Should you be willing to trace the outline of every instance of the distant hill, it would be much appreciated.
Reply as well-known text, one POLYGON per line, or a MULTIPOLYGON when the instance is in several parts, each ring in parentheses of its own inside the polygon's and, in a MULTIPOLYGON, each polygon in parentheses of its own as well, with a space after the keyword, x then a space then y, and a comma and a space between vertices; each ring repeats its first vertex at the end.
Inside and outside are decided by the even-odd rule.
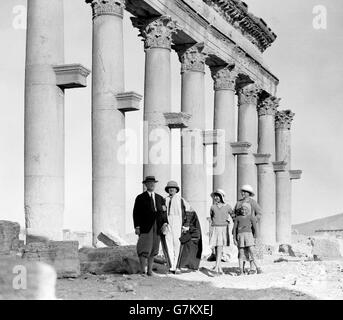
POLYGON ((343 229, 343 213, 337 215, 331 216, 324 218, 314 220, 309 222, 298 224, 292 226, 292 230, 297 230, 300 234, 309 235, 313 235, 315 232, 315 230, 325 229, 326 230, 339 229, 343 229))

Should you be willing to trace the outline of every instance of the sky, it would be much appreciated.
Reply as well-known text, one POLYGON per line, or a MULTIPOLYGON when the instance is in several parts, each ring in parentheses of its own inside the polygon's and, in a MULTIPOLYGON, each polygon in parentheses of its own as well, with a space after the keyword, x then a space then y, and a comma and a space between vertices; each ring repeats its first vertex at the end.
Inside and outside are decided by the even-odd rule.
MULTIPOLYGON (((264 19, 277 35, 277 40, 264 52, 264 61, 280 80, 277 96, 282 98, 280 109, 291 109, 296 114, 292 129, 292 169, 303 169, 302 179, 293 181, 292 216, 293 223, 299 223, 343 212, 343 205, 340 197, 343 193, 343 152, 340 148, 343 135, 342 119, 343 83, 343 3, 339 0, 287 0, 246 0, 250 12, 264 19), (318 30, 314 28, 313 21, 316 16, 312 9, 319 4, 327 9, 327 28, 318 30)), ((24 79, 26 31, 21 19, 26 0, 0 1, 0 36, 2 47, 0 56, 0 220, 18 221, 24 227, 24 79)), ((66 153, 65 166, 66 171, 65 210, 64 228, 91 231, 91 80, 87 88, 67 90, 65 102, 66 153)), ((65 63, 80 63, 89 68, 92 64, 92 29, 91 8, 82 0, 67 0, 65 4, 65 63)), ((134 91, 143 94, 144 86, 144 55, 143 44, 126 13, 124 20, 125 60, 125 81, 126 91, 134 91)), ((126 201, 127 233, 132 231, 131 215, 134 198, 141 190, 142 168, 138 165, 127 167, 126 201)), ((180 65, 176 54, 172 51, 172 111, 180 111, 180 65)), ((213 99, 212 80, 207 68, 205 79, 206 127, 211 130, 213 113, 213 99)), ((135 128, 142 118, 142 111, 127 115, 127 128, 135 128)), ((180 182, 180 167, 174 164, 171 178, 180 182)), ((176 131, 173 135, 174 158, 178 149, 178 136, 176 131)), ((212 189, 209 183, 208 192, 212 189)))

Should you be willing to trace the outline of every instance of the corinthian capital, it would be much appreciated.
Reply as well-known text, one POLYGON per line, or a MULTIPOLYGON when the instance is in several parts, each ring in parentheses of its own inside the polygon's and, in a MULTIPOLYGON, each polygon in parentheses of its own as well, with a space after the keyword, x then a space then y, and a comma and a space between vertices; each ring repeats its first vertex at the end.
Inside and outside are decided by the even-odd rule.
POLYGON ((214 89, 215 91, 224 90, 230 90, 234 91, 235 89, 236 84, 236 80, 238 76, 238 72, 230 66, 223 66, 219 67, 212 67, 211 69, 212 77, 214 81, 214 89))
POLYGON ((239 99, 239 105, 249 104, 253 104, 257 105, 258 98, 261 91, 261 88, 255 84, 250 84, 240 89, 238 93, 239 99))
POLYGON ((92 7, 93 13, 93 19, 101 15, 114 15, 118 16, 123 17, 125 6, 125 0, 85 0, 86 3, 90 3, 92 7))
POLYGON ((275 125, 276 129, 286 129, 290 130, 291 128, 291 124, 294 118, 295 114, 290 110, 285 110, 283 111, 278 111, 276 114, 275 121, 275 125))
POLYGON ((178 52, 179 54, 180 59, 181 63, 181 73, 184 73, 190 71, 201 72, 205 73, 205 63, 207 56, 208 58, 208 53, 206 52, 205 47, 203 43, 199 43, 192 46, 185 50, 181 50, 178 52))
POLYGON ((273 96, 270 96, 259 103, 257 107, 258 115, 259 116, 263 116, 270 115, 275 116, 278 107, 281 99, 273 96))
POLYGON ((173 34, 179 30, 177 23, 168 16, 162 16, 156 19, 148 21, 140 19, 135 17, 131 19, 135 27, 139 28, 140 32, 140 36, 144 37, 145 45, 145 49, 158 48, 162 48, 171 49, 172 39, 173 34))

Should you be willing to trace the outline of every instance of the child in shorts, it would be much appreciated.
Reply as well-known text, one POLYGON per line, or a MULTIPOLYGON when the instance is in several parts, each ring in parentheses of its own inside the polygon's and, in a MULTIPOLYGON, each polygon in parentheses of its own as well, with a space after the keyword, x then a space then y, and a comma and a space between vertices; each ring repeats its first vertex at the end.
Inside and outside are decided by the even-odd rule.
MULTIPOLYGON (((245 254, 245 250, 249 254, 251 265, 254 264, 258 275, 263 272, 258 266, 254 257, 253 248, 255 245, 255 240, 258 236, 257 232, 257 227, 256 218, 251 215, 251 207, 249 203, 244 203, 240 211, 240 215, 237 216, 234 222, 233 233, 234 244, 238 247, 239 251, 239 275, 243 274, 243 258, 245 254)), ((252 270, 249 271, 252 272, 252 270)))

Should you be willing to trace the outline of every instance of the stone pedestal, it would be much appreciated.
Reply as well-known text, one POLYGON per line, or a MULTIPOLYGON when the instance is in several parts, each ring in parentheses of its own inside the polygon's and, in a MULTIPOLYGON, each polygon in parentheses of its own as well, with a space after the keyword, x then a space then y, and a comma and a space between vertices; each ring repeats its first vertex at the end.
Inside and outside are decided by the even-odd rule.
POLYGON ((155 192, 165 196, 164 188, 171 177, 171 153, 170 146, 171 138, 170 129, 163 114, 171 111, 171 52, 172 36, 176 30, 176 24, 168 17, 163 16, 145 25, 142 33, 145 39, 145 51, 146 55, 145 66, 144 110, 144 135, 143 139, 144 155, 143 176, 155 176, 159 182, 156 186, 155 192))
POLYGON ((235 87, 237 75, 237 72, 228 66, 224 66, 220 67, 215 67, 211 69, 214 82, 215 99, 214 104, 214 130, 223 130, 225 136, 223 143, 215 144, 213 158, 214 156, 213 181, 213 190, 218 189, 223 189, 226 193, 226 199, 232 207, 234 206, 236 199, 235 156, 232 152, 231 143, 236 142, 236 121, 235 98, 235 87))
POLYGON ((240 198, 240 189, 242 185, 251 185, 257 194, 257 168, 255 164, 255 159, 253 154, 257 152, 258 132, 258 118, 256 109, 257 105, 258 95, 260 91, 258 87, 252 83, 240 89, 238 95, 239 98, 238 103, 239 108, 238 115, 238 141, 241 142, 243 141, 251 143, 250 153, 246 155, 239 155, 237 159, 237 192, 238 190, 237 198, 240 198))
POLYGON ((31 261, 40 261, 52 266, 56 270, 58 278, 77 278, 80 274, 80 262, 78 252, 78 247, 79 245, 77 241, 50 241, 45 243, 31 243, 25 246, 22 257, 26 260, 31 261))
POLYGON ((260 228, 261 240, 263 244, 272 246, 275 245, 276 239, 276 186, 274 169, 272 162, 275 161, 275 114, 279 103, 279 99, 273 97, 269 97, 261 102, 258 107, 258 154, 269 154, 270 156, 266 162, 258 166, 258 200, 263 212, 260 222, 260 228))
POLYGON ((199 218, 203 234, 204 236, 208 231, 208 224, 205 220, 209 210, 206 199, 210 196, 206 194, 206 185, 207 181, 206 168, 204 156, 205 147, 203 143, 203 132, 205 128, 204 82, 205 68, 205 60, 207 56, 204 51, 204 44, 197 44, 185 50, 179 52, 180 58, 182 65, 182 81, 181 104, 182 111, 191 115, 188 128, 182 130, 182 138, 181 142, 182 148, 182 161, 181 172, 182 196, 187 200, 197 213, 199 218))
POLYGON ((98 242, 97 237, 101 232, 112 232, 123 236, 125 232, 125 164, 119 161, 117 152, 122 143, 118 138, 118 134, 125 129, 125 114, 119 109, 121 105, 117 99, 117 95, 124 92, 124 62, 123 39, 123 23, 124 1, 111 0, 107 1, 86 0, 87 3, 91 3, 93 11, 93 51, 92 100, 92 151, 93 223, 93 245, 97 246, 98 242))
POLYGON ((278 162, 282 161, 284 164, 282 170, 276 172, 276 239, 278 243, 285 244, 291 244, 291 226, 292 222, 291 203, 291 187, 290 172, 289 174, 291 157, 290 152, 290 130, 294 115, 289 109, 285 111, 277 111, 275 120, 276 152, 276 161, 278 162))
POLYGON ((58 240, 62 239, 64 200, 64 90, 56 85, 56 76, 53 66, 63 64, 64 60, 64 51, 63 0, 57 0, 47 1, 41 0, 28 1, 27 22, 26 64, 25 75, 25 178, 24 195, 27 235, 28 241, 32 239, 43 238, 58 240))

